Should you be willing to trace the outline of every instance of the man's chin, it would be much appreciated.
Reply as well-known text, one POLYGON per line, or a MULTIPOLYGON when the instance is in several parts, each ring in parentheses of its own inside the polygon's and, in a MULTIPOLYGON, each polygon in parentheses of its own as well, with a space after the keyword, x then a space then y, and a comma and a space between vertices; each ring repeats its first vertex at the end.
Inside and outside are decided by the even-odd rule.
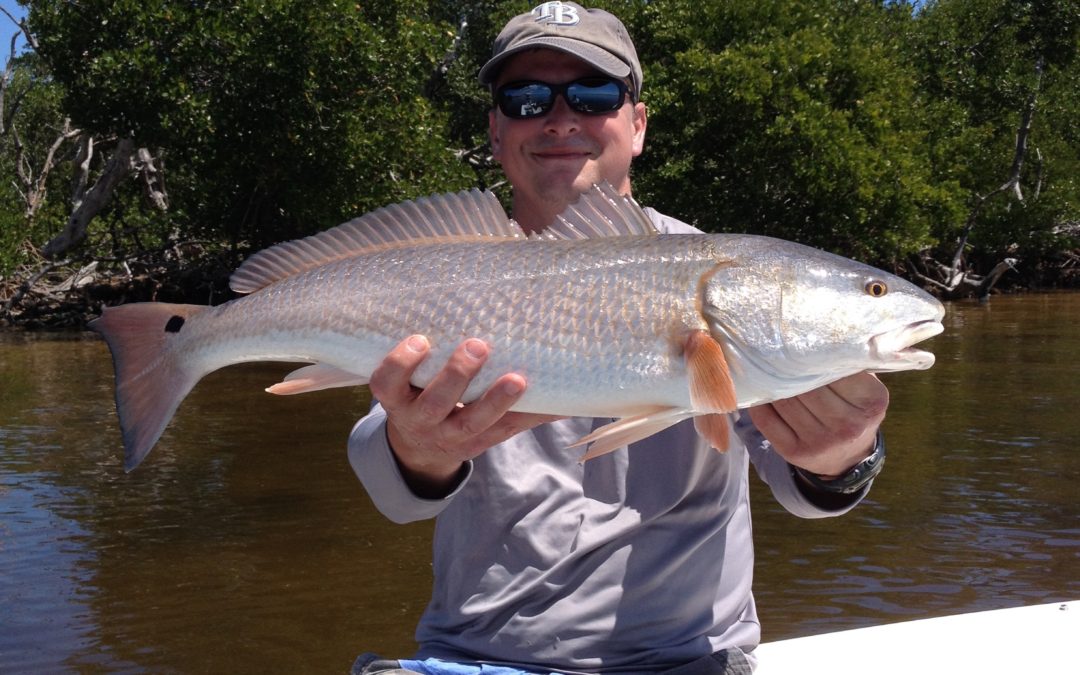
POLYGON ((568 203, 577 201, 580 194, 589 190, 595 185, 604 183, 604 177, 594 172, 581 172, 575 175, 553 176, 544 185, 544 191, 551 195, 552 201, 564 201, 568 203))
POLYGON ((550 174, 543 179, 538 186, 540 194, 545 201, 556 203, 569 203, 575 201, 579 195, 589 189, 596 181, 587 174, 569 172, 564 174, 550 174))

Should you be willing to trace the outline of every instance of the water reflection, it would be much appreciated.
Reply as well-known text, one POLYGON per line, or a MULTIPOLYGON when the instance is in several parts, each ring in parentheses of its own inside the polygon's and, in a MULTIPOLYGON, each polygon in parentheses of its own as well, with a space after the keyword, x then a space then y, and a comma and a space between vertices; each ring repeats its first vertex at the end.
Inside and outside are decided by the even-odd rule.
MULTIPOLYGON (((223 672, 252 670, 342 672, 360 650, 402 655, 414 649, 410 634, 430 589, 430 524, 392 526, 374 511, 347 464, 342 441, 367 404, 361 391, 340 391, 277 399, 261 392, 290 368, 273 365, 238 366, 209 376, 189 397, 147 461, 133 474, 124 474, 112 400, 111 366, 103 343, 83 336, 6 335, 0 341, 0 672, 223 672)), ((891 457, 869 500, 846 518, 806 522, 789 517, 755 486, 756 591, 767 640, 933 614, 1080 597, 1080 507, 1075 496, 1080 464, 1074 441, 1080 434, 1080 416, 1075 415, 1080 294, 995 298, 991 304, 950 306, 946 332, 930 343, 940 360, 932 371, 887 376, 894 400, 886 427, 891 457)))
POLYGON ((916 617, 1080 597, 1080 504, 1074 495, 1080 469, 1074 441, 1080 434, 1080 418, 1074 415, 1079 368, 1073 356, 1080 345, 1080 296, 1064 294, 997 298, 988 305, 958 304, 950 305, 945 332, 930 343, 939 363, 927 373, 901 373, 886 377, 894 400, 885 426, 891 450, 888 467, 876 483, 870 501, 843 519, 798 524, 799 539, 791 542, 791 521, 769 505, 759 489, 755 525, 759 559, 755 586, 767 640, 916 617), (796 552, 799 542, 820 542, 796 552))
POLYGON ((374 512, 346 463, 342 440, 367 403, 355 392, 327 392, 290 400, 271 397, 261 391, 287 370, 276 366, 239 367, 209 377, 185 403, 143 471, 124 474, 112 402, 110 365, 104 345, 96 340, 41 341, 9 336, 0 345, 0 430, 0 671, 225 672, 258 668, 342 672, 370 638, 402 651, 412 650, 411 630, 400 629, 420 614, 429 575, 428 525, 392 529, 374 512), (408 589, 406 597, 371 576, 374 569, 408 589))

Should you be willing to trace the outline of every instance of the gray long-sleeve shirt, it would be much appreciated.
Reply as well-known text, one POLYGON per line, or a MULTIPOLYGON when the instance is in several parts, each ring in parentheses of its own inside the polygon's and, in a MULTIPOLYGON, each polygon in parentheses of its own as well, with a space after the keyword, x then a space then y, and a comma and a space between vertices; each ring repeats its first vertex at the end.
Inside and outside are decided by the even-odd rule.
MULTIPOLYGON (((349 442, 349 460, 379 510, 396 523, 436 517, 433 597, 418 626, 419 658, 493 662, 569 672, 612 673, 654 672, 688 662, 728 646, 750 651, 759 643, 760 629, 751 591, 753 556, 748 480, 750 462, 788 512, 809 518, 837 515, 844 511, 824 511, 807 500, 795 485, 788 464, 772 450, 745 416, 734 415, 731 449, 719 454, 700 439, 689 420, 644 440, 581 465, 578 452, 566 446, 611 419, 571 418, 536 427, 492 448, 471 462, 457 489, 441 500, 416 497, 405 483, 386 439, 384 410, 378 405, 354 427, 349 442)), ((695 231, 690 226, 648 210, 661 232, 695 231)))

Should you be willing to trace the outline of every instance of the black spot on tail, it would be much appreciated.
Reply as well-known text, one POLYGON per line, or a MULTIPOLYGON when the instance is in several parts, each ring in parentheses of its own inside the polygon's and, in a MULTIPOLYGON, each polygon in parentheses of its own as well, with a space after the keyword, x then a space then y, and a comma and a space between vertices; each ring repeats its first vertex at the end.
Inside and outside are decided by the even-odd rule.
POLYGON ((184 317, 177 315, 173 315, 168 321, 165 326, 165 331, 171 333, 178 333, 185 322, 184 317))

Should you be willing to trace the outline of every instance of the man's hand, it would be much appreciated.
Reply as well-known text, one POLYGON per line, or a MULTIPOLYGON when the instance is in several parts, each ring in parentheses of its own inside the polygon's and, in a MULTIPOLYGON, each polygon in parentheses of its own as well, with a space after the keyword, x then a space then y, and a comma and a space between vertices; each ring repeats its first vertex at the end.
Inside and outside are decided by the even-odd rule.
POLYGON ((460 398, 486 361, 489 353, 488 345, 479 339, 468 339, 458 346, 445 365, 426 388, 421 390, 410 385, 410 378, 429 353, 430 345, 424 336, 414 335, 399 343, 373 372, 369 382, 372 393, 386 411, 388 440, 409 485, 419 496, 441 497, 454 488, 462 463, 516 434, 543 423, 555 420, 557 416, 508 412, 524 392, 527 385, 525 378, 519 374, 511 373, 500 376, 480 398, 466 405, 459 405, 460 398))
POLYGON ((749 411, 752 421, 779 454, 791 464, 827 479, 842 475, 859 462, 869 456, 873 448, 877 430, 885 415, 889 401, 888 390, 874 375, 860 372, 799 396, 753 407, 749 411))

